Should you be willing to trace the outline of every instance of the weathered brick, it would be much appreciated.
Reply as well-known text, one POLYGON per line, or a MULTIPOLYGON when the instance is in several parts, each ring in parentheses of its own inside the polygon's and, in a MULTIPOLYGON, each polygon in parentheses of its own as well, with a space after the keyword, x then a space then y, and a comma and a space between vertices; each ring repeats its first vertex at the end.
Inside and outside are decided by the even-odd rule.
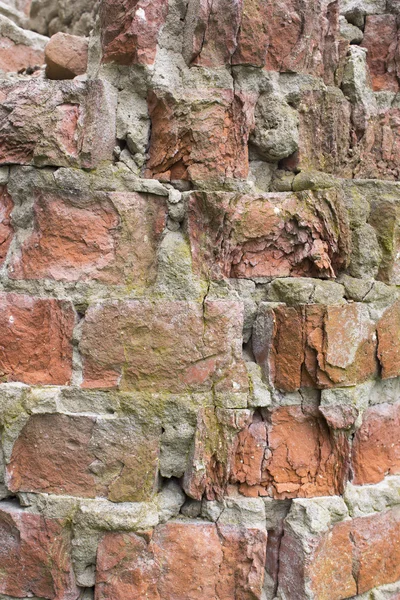
POLYGON ((7 193, 7 188, 3 186, 4 187, 0 187, 0 266, 4 263, 10 244, 12 240, 14 231, 10 218, 13 207, 13 202, 11 196, 7 193))
POLYGON ((165 201, 162 197, 132 193, 97 194, 89 198, 38 190, 35 194, 33 231, 24 241, 19 255, 14 258, 9 269, 10 277, 14 279, 37 279, 46 278, 67 281, 97 281, 108 284, 127 284, 139 287, 153 282, 156 276, 156 256, 158 243, 165 226, 167 209, 165 201))
POLYGON ((185 23, 184 44, 184 54, 188 63, 204 67, 217 67, 231 63, 232 57, 237 47, 237 41, 242 15, 242 0, 235 2, 228 0, 217 0, 213 3, 206 0, 189 0, 188 10, 185 23))
POLYGON ((112 152, 115 145, 115 123, 116 99, 110 88, 102 81, 95 80, 84 83, 75 81, 52 82, 45 80, 30 80, 3 84, 0 96, 0 103, 2 115, 0 122, 0 164, 32 164, 38 166, 78 166, 93 169, 100 161, 112 158, 112 152))
POLYGON ((132 301, 106 302, 91 306, 86 314, 80 347, 83 358, 85 387, 114 387, 119 386, 123 389, 174 392, 214 390, 224 392, 238 392, 247 390, 247 376, 241 356, 243 308, 240 303, 225 301, 206 301, 204 305, 193 302, 174 301, 132 301))
POLYGON ((86 73, 88 58, 88 40, 82 37, 73 35, 66 33, 59 32, 52 36, 45 49, 46 75, 49 79, 59 80, 66 79, 72 79, 76 76, 86 73))
POLYGON ((400 285, 400 231, 399 227, 400 219, 400 206, 397 200, 397 189, 393 189, 393 194, 378 193, 371 203, 371 208, 369 218, 369 222, 373 227, 377 236, 382 254, 382 259, 380 264, 377 278, 381 281, 389 284, 396 285, 400 285))
POLYGON ((8 488, 14 492, 40 492, 93 498, 98 497, 105 497, 114 502, 137 501, 149 500, 154 492, 158 465, 158 450, 160 433, 154 424, 144 424, 128 418, 108 418, 54 414, 32 415, 14 444, 7 470, 8 488))
POLYGON ((141 535, 133 534, 106 534, 101 541, 98 554, 95 594, 95 600, 122 600, 128 597, 153 600, 203 600, 207 598, 218 600, 231 600, 235 594, 244 600, 260 599, 264 574, 265 554, 267 534, 261 530, 248 529, 197 522, 172 522, 158 527, 153 532, 141 535))
POLYGON ((229 0, 218 0, 214 2, 190 0, 186 18, 184 52, 187 63, 205 67, 217 67, 230 64, 236 65, 243 64, 264 67, 268 70, 284 72, 302 72, 320 76, 326 75, 328 80, 332 80, 338 60, 338 1, 324 3, 319 0, 304 2, 300 0, 292 0, 288 3, 278 0, 272 3, 266 3, 262 0, 242 0, 236 3, 229 0))
POLYGON ((358 592, 362 593, 378 586, 394 582, 400 579, 400 516, 398 508, 393 510, 363 518, 353 519, 351 535, 354 546, 354 556, 357 572, 358 592))
POLYGON ((349 251, 349 225, 341 196, 335 189, 315 192, 283 193, 270 193, 255 195, 244 195, 222 192, 198 192, 190 194, 188 206, 188 229, 194 265, 198 272, 214 279, 229 278, 308 276, 332 276, 347 264, 349 251))
POLYGON ((102 53, 103 62, 114 62, 121 65, 144 64, 152 64, 155 58, 159 31, 165 21, 168 10, 168 0, 102 0, 100 11, 100 18, 102 53))
POLYGON ((278 408, 269 414, 266 421, 261 420, 259 416, 237 436, 234 461, 231 478, 231 482, 239 482, 240 492, 247 496, 272 496, 278 499, 302 497, 327 496, 343 493, 348 471, 348 442, 344 435, 331 433, 322 415, 315 413, 308 413, 299 406, 278 408))
POLYGON ((70 382, 72 371, 72 334, 75 318, 72 306, 69 302, 52 299, 40 299, 12 293, 0 293, 0 324, 2 332, 2 337, 0 347, 0 381, 18 381, 31 384, 56 384, 65 385, 70 382))
POLYGON ((382 404, 368 408, 364 413, 361 427, 357 431, 353 441, 352 456, 352 468, 354 476, 353 482, 355 485, 372 484, 383 480, 386 475, 400 474, 400 447, 398 434, 400 425, 400 404, 396 404, 382 404))
POLYGON ((400 110, 396 105, 391 106, 389 101, 387 104, 379 107, 375 115, 369 120, 365 134, 357 148, 356 151, 358 157, 356 166, 354 170, 354 176, 358 178, 372 178, 379 179, 398 180, 400 173, 400 110))
POLYGON ((347 305, 303 305, 295 307, 277 306, 273 308, 266 304, 262 308, 255 325, 253 339, 253 348, 257 362, 260 364, 265 378, 279 389, 292 392, 302 386, 324 388, 360 383, 377 375, 375 324, 370 320, 367 307, 361 304, 354 303, 347 305))
POLYGON ((317 170, 335 174, 341 177, 352 177, 351 157, 353 151, 351 147, 351 105, 340 90, 330 87, 325 90, 318 90, 302 91, 298 108, 299 120, 299 149, 295 156, 288 159, 295 167, 304 170, 317 170))
POLYGON ((71 545, 69 528, 64 520, 47 518, 37 514, 30 514, 20 509, 16 504, 9 502, 0 502, 0 549, 1 562, 0 593, 21 598, 34 595, 47 600, 77 600, 80 594, 76 586, 70 558, 71 545))
POLYGON ((43 48, 33 47, 28 44, 16 43, 13 39, 8 36, 4 36, 0 35, 0 70, 4 72, 17 72, 28 67, 40 66, 44 61, 44 53, 43 48))
POLYGON ((400 517, 398 508, 386 512, 339 522, 322 534, 304 532, 304 537, 296 535, 292 528, 285 527, 285 533, 282 539, 280 559, 280 588, 282 593, 296 600, 341 600, 366 592, 372 588, 397 581, 400 577, 399 542, 400 517))
POLYGON ((364 35, 362 46, 368 50, 367 57, 367 62, 371 75, 373 89, 378 91, 383 90, 388 90, 397 92, 399 89, 400 69, 399 65, 400 51, 400 30, 398 20, 398 16, 394 14, 384 14, 380 15, 370 15, 366 17, 364 35))
POLYGON ((305 539, 296 536, 290 531, 285 531, 281 544, 279 585, 281 590, 290 598, 294 600, 340 600, 356 595, 357 591, 357 585, 353 575, 353 549, 350 537, 351 521, 345 521, 334 526, 330 532, 319 537, 315 536, 307 541, 307 552, 304 547, 305 539))
POLYGON ((236 94, 231 89, 188 89, 181 93, 155 89, 148 96, 149 109, 152 125, 149 154, 145 175, 167 181, 175 179, 208 180, 206 179, 246 178, 248 171, 248 139, 253 120, 255 99, 252 95, 236 94))
POLYGON ((235 447, 235 437, 248 423, 251 417, 250 410, 215 409, 210 407, 199 411, 197 421, 197 425, 193 447, 188 459, 183 481, 183 488, 188 496, 200 501, 204 495, 207 500, 223 500, 230 479, 235 447))
POLYGON ((383 379, 396 377, 400 375, 400 302, 395 302, 391 307, 386 310, 379 321, 377 326, 378 344, 377 354, 382 370, 381 375, 383 379))
POLYGON ((266 20, 268 24, 269 42, 265 66, 268 70, 311 73, 320 77, 326 75, 327 81, 332 81, 338 58, 338 23, 339 13, 337 1, 323 2, 316 0, 307 1, 301 0, 276 0, 268 4, 266 20))
POLYGON ((270 18, 270 14, 271 10, 269 5, 261 0, 243 0, 242 13, 237 39, 237 46, 232 58, 232 64, 235 65, 243 64, 264 67, 266 62, 267 52, 270 47, 272 42, 271 35, 273 27, 270 18), (257 44, 253 43, 256 38, 257 44))

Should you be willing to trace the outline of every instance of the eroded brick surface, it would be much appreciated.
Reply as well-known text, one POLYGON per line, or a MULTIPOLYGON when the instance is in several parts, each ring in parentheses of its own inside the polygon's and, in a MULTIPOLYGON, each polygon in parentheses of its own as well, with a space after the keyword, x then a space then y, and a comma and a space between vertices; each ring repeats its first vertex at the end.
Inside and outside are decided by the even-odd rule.
POLYGON ((14 445, 7 473, 9 488, 13 491, 38 492, 94 498, 105 497, 114 502, 129 501, 141 501, 151 498, 154 492, 158 463, 158 431, 155 425, 147 426, 126 418, 105 419, 82 416, 73 416, 61 414, 32 415, 14 445))
POLYGON ((0 164, 70 166, 95 167, 101 160, 110 159, 115 142, 115 96, 104 81, 92 81, 85 84, 78 82, 54 82, 39 80, 23 81, 3 84, 0 96, 2 115, 0 122, 0 164))
POLYGON ((102 61, 107 62, 114 62, 121 65, 144 64, 153 64, 155 57, 159 30, 165 21, 168 10, 168 2, 164 0, 104 0, 101 5, 100 13, 102 50, 103 54, 102 61))
POLYGON ((333 598, 339 600, 366 592, 372 588, 394 582, 399 578, 398 545, 399 519, 398 509, 394 509, 386 513, 357 518, 335 524, 329 531, 319 536, 314 534, 304 544, 289 531, 285 532, 282 542, 281 564, 283 564, 281 583, 282 591, 287 594, 293 594, 294 598, 303 599, 310 597, 326 600, 333 598))
POLYGON ((104 600, 112 597, 118 600, 124 598, 128 594, 134 598, 148 597, 154 600, 175 600, 213 598, 217 600, 228 600, 235 593, 245 600, 261 597, 265 556, 266 534, 259 530, 245 529, 206 523, 186 523, 172 522, 166 525, 156 528, 152 535, 120 534, 107 534, 101 542, 98 559, 99 565, 96 583, 96 600, 104 600))
POLYGON ((272 412, 267 422, 256 420, 240 432, 236 442, 233 471, 231 479, 240 483, 240 492, 247 496, 272 496, 276 498, 309 497, 334 495, 342 493, 347 476, 347 465, 348 443, 345 437, 340 435, 334 436, 329 430, 322 415, 306 413, 298 406, 280 408, 272 412))
POLYGON ((400 415, 400 407, 398 403, 393 405, 384 404, 371 407, 364 413, 362 425, 358 430, 354 439, 352 463, 355 484, 369 484, 376 483, 384 479, 385 475, 400 473, 400 446, 398 442, 398 431, 400 415))
POLYGON ((273 193, 256 196, 217 192, 213 193, 195 193, 190 196, 189 205, 188 226, 194 262, 197 269, 216 279, 224 277, 238 278, 304 276, 312 275, 331 276, 346 263, 349 246, 349 232, 342 200, 335 190, 313 193, 273 193))
POLYGON ((71 564, 71 534, 66 521, 46 518, 38 514, 28 514, 12 503, 8 502, 0 504, 0 524, 1 564, 0 593, 21 598, 34 595, 49 600, 77 600, 80 592, 76 586, 71 564))
POLYGON ((386 14, 382 15, 369 15, 366 19, 363 46, 368 50, 367 59, 372 78, 373 88, 378 91, 383 90, 398 91, 400 74, 399 63, 400 49, 398 17, 394 14, 386 14))
POLYGON ((0 600, 207 600, 396 600, 400 589, 399 475, 400 283, 400 186, 399 1, 391 0, 32 0, 0 2, 0 365, 0 600), (33 68, 47 40, 27 27, 53 37, 46 49, 47 67, 33 68))
POLYGON ((17 279, 36 279, 47 278, 64 281, 96 281, 108 284, 131 284, 138 286, 153 282, 156 276, 156 257, 157 249, 166 221, 166 209, 165 202, 161 197, 131 193, 121 193, 101 194, 88 199, 83 197, 78 200, 75 195, 44 193, 38 190, 36 194, 33 231, 24 242, 19 256, 15 258, 10 267, 10 277, 17 279))
POLYGON ((183 93, 174 94, 174 91, 153 90, 148 98, 150 115, 152 122, 149 158, 145 175, 163 180, 184 179, 198 180, 215 179, 223 181, 227 178, 246 178, 248 171, 247 143, 253 118, 255 97, 235 93, 229 89, 204 89, 200 90, 187 90, 183 93))
POLYGON ((72 336, 75 318, 71 303, 52 299, 43 299, 35 298, 23 295, 0 293, 0 321, 3 334, 0 347, 0 370, 2 382, 19 381, 25 383, 42 385, 46 384, 65 385, 70 383, 72 372, 72 336))
POLYGON ((209 390, 214 385, 217 390, 238 392, 247 390, 247 378, 241 356, 241 339, 242 307, 239 303, 220 301, 207 301, 204 306, 193 302, 165 301, 152 302, 138 301, 115 301, 91 306, 86 314, 80 347, 84 360, 84 387, 114 387, 119 386, 123 389, 157 391, 167 390, 172 392, 209 390))
POLYGON ((290 307, 282 306, 271 308, 266 303, 256 323, 253 341, 254 354, 263 371, 265 377, 280 389, 290 391, 306 386, 325 388, 360 383, 376 375, 378 367, 376 359, 376 335, 374 323, 370 320, 368 310, 361 304, 339 306, 307 305, 300 307, 290 307))

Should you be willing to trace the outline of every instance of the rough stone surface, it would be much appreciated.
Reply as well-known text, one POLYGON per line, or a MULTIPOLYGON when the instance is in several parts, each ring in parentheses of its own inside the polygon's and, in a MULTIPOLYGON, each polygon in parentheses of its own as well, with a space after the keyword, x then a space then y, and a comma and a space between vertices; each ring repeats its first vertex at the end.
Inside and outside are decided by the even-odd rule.
POLYGON ((29 28, 44 35, 52 36, 60 31, 80 36, 88 36, 93 28, 97 9, 97 0, 77 0, 72 3, 67 0, 26 0, 25 4, 29 13, 29 28))
POLYGON ((46 37, 34 33, 23 29, 6 16, 0 15, 0 72, 17 72, 21 69, 29 67, 41 66, 44 62, 44 49, 47 41, 46 37))
POLYGON ((399 64, 400 49, 398 20, 396 14, 386 14, 382 15, 369 15, 366 17, 365 24, 364 36, 362 45, 368 50, 367 59, 371 74, 373 89, 378 91, 383 90, 398 91, 400 74, 399 64))
POLYGON ((302 542, 289 525, 282 540, 282 550, 281 561, 284 556, 284 566, 280 583, 283 594, 293 594, 294 598, 304 599, 309 598, 325 600, 334 598, 338 600, 364 593, 372 588, 393 582, 399 578, 398 567, 398 540, 399 518, 398 509, 386 513, 340 522, 334 525, 327 532, 307 531, 302 542), (289 562, 296 564, 294 574, 290 573, 289 562), (305 562, 305 570, 301 565, 305 562))
POLYGON ((262 421, 257 418, 238 435, 235 451, 234 465, 231 480, 240 482, 240 490, 245 496, 270 495, 278 499, 335 495, 342 493, 345 479, 347 475, 347 462, 348 444, 344 437, 331 435, 321 415, 306 414, 300 406, 280 407, 271 413, 268 421, 262 421))
POLYGON ((326 306, 322 305, 309 305, 293 307, 280 306, 272 307, 266 303, 259 315, 255 324, 253 340, 253 351, 266 379, 279 389, 292 391, 304 386, 323 388, 360 383, 372 377, 377 373, 376 350, 376 334, 374 324, 370 319, 366 307, 360 304, 326 306))
POLYGON ((400 598, 400 447, 398 443, 400 383, 400 109, 400 0, 0 0, 0 380, 0 600, 395 600, 400 598))
POLYGON ((3 264, 13 237, 13 227, 11 223, 10 217, 13 206, 13 202, 11 196, 7 193, 7 188, 3 186, 0 189, 0 256, 0 264, 3 264))
POLYGON ((386 310, 379 322, 377 330, 378 338, 378 357, 382 367, 382 376, 384 379, 398 376, 400 371, 400 348, 399 339, 397 334, 400 326, 400 305, 397 301, 390 308, 386 310))

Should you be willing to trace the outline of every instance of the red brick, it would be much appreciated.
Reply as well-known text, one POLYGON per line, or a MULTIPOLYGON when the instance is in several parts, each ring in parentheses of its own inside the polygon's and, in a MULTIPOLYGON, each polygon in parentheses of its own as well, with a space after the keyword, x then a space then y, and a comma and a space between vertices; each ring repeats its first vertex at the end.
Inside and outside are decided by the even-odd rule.
POLYGON ((315 536, 307 541, 307 548, 305 552, 304 543, 290 532, 285 532, 281 542, 279 584, 282 591, 292 600, 305 600, 311 598, 315 600, 341 600, 357 594, 357 585, 353 575, 353 548, 350 537, 351 520, 335 525, 331 531, 319 537, 315 536))
POLYGON ((253 338, 253 349, 257 361, 262 368, 264 377, 279 389, 292 392, 302 386, 307 387, 328 388, 340 385, 350 385, 363 382, 377 374, 375 325, 370 321, 368 311, 362 304, 353 303, 348 305, 331 306, 327 305, 305 305, 294 307, 279 306, 271 309, 266 303, 258 317, 253 338))
POLYGON ((247 391, 247 376, 241 356, 243 309, 240 303, 225 301, 206 301, 204 305, 193 302, 175 301, 159 301, 155 302, 131 300, 107 302, 91 306, 86 314, 80 347, 83 358, 85 387, 120 387, 121 389, 174 392, 214 390, 224 392, 247 391))
POLYGON ((303 170, 317 170, 335 174, 341 177, 352 177, 352 167, 351 163, 352 153, 351 143, 352 139, 351 134, 352 129, 351 120, 351 105, 338 88, 329 88, 323 91, 315 90, 302 92, 298 109, 299 119, 299 149, 296 157, 292 159, 293 165, 288 167, 303 170))
POLYGON ((88 57, 88 39, 66 33, 59 32, 52 36, 45 49, 46 75, 49 79, 72 79, 76 76, 86 73, 88 57))
POLYGON ((8 193, 6 187, 0 187, 0 266, 4 263, 10 244, 12 240, 14 231, 10 218, 13 207, 13 202, 11 197, 8 193))
POLYGON ((188 230, 195 269, 212 279, 235 278, 303 276, 333 276, 337 270, 347 263, 349 250, 349 230, 341 196, 334 190, 316 192, 282 193, 271 193, 255 195, 241 195, 223 192, 197 192, 190 195, 188 211, 188 230))
POLYGON ((365 134, 356 150, 358 156, 356 168, 354 170, 354 176, 358 178, 372 178, 393 180, 397 181, 400 176, 400 109, 394 106, 387 105, 379 108, 376 115, 371 118, 368 123, 365 134))
POLYGON ((357 594, 362 594, 376 587, 397 581, 400 577, 400 517, 398 508, 385 512, 336 523, 328 532, 321 534, 311 533, 304 538, 294 535, 291 529, 286 529, 281 544, 280 563, 281 567, 279 580, 281 591, 290 598, 296 600, 305 600, 311 598, 315 600, 341 600, 357 594))
POLYGON ((388 309, 385 312, 379 321, 377 326, 378 344, 378 358, 381 365, 382 371, 381 375, 383 379, 396 377, 400 375, 400 302, 396 302, 388 309))
POLYGON ((216 67, 232 64, 249 64, 275 71, 312 73, 317 76, 326 75, 328 81, 332 80, 339 59, 338 50, 338 2, 332 1, 326 5, 319 0, 315 0, 305 3, 301 0, 277 1, 268 4, 262 0, 245 0, 238 2, 227 0, 218 0, 213 2, 193 0, 190 4, 186 19, 185 40, 185 52, 188 63, 206 67, 216 67))
POLYGON ((170 91, 153 90, 148 98, 152 129, 149 152, 150 156, 145 173, 146 177, 153 177, 167 181, 175 179, 205 180, 207 179, 246 178, 248 171, 248 139, 254 116, 255 97, 236 94, 231 89, 202 89, 194 90, 188 89, 180 95, 170 91))
POLYGON ((0 347, 0 380, 5 381, 18 381, 30 384, 52 384, 65 385, 70 382, 72 371, 72 333, 75 321, 72 305, 68 302, 51 299, 40 299, 12 293, 0 293, 0 325, 2 332, 2 337, 0 347))
POLYGON ((1 502, 0 507, 0 546, 1 566, 0 593, 21 598, 34 595, 47 600, 76 600, 79 596, 79 591, 76 587, 70 557, 71 546, 69 529, 63 520, 46 518, 40 515, 27 513, 11 502, 1 502))
POLYGON ((101 5, 100 14, 101 40, 102 44, 103 62, 114 62, 121 65, 141 64, 145 65, 153 63, 155 58, 159 31, 165 21, 168 10, 168 0, 104 0, 101 5))
POLYGON ((110 160, 115 143, 115 120, 116 98, 109 87, 103 81, 95 80, 85 83, 76 81, 52 82, 47 80, 31 79, 2 85, 0 96, 1 111, 8 116, 2 119, 0 126, 0 164, 14 164, 44 166, 65 166, 93 168, 102 160, 110 160))
POLYGON ((100 194, 89 199, 82 197, 77 203, 77 197, 66 194, 45 192, 37 190, 34 207, 34 229, 24 242, 19 256, 15 257, 10 268, 10 277, 14 279, 38 279, 45 278, 66 281, 97 281, 108 284, 128 284, 138 286, 145 285, 154 281, 156 276, 156 256, 158 243, 165 226, 167 209, 165 201, 161 197, 131 193, 122 193, 100 194))
POLYGON ((353 483, 357 485, 378 483, 383 480, 386 475, 400 474, 400 446, 398 433, 400 425, 400 404, 381 404, 367 409, 364 414, 363 421, 354 438, 352 453, 352 467, 354 475, 353 483))
POLYGON ((384 513, 362 518, 354 519, 352 525, 352 539, 355 547, 354 552, 357 569, 358 593, 363 593, 377 586, 392 583, 400 579, 400 516, 398 508, 384 513))
POLYGON ((263 67, 266 61, 267 51, 271 42, 271 30, 269 16, 270 9, 267 3, 260 0, 243 0, 242 16, 237 38, 237 47, 232 57, 232 64, 248 64, 263 67), (255 39, 258 43, 253 43, 255 39))
POLYGON ((265 559, 265 552, 267 536, 265 531, 227 526, 220 527, 211 523, 181 522, 171 522, 155 529, 153 533, 141 535, 133 534, 105 534, 99 548, 95 592, 95 600, 124 600, 128 597, 134 600, 146 598, 150 600, 201 600, 208 598, 218 600, 230 600, 237 594, 244 600, 255 600, 261 598, 265 559))
POLYGON ((371 15, 366 17, 364 35, 362 46, 368 50, 367 59, 372 81, 373 89, 377 91, 386 90, 397 92, 399 88, 400 69, 399 65, 400 51, 400 30, 397 16, 393 14, 385 14, 383 15, 371 15))
POLYGON ((319 0, 304 1, 300 0, 276 0, 268 4, 266 19, 268 26, 269 42, 265 66, 267 70, 310 73, 316 76, 326 76, 327 81, 331 81, 338 61, 338 1, 324 3, 319 0))
POLYGON ((323 537, 315 552, 315 558, 310 564, 310 578, 312 582, 311 587, 316 598, 320 600, 338 600, 342 598, 346 598, 356 594, 357 589, 353 573, 352 548, 351 539, 349 534, 350 530, 350 522, 343 522, 333 527, 333 530, 323 537))
POLYGON ((236 449, 235 461, 231 481, 240 483, 240 492, 247 496, 271 496, 278 499, 335 495, 343 492, 348 470, 348 442, 343 435, 333 435, 329 430, 322 416, 304 412, 300 406, 280 407, 269 415, 266 423, 258 418, 238 435, 236 449))
POLYGON ((203 496, 208 500, 223 500, 228 485, 235 448, 234 442, 236 434, 248 424, 251 414, 248 410, 215 409, 210 407, 200 410, 198 414, 196 432, 192 451, 189 457, 183 481, 183 488, 187 495, 197 500, 201 500, 203 496))
POLYGON ((208 0, 190 0, 186 19, 185 40, 185 52, 188 63, 204 67, 217 67, 230 64, 237 45, 237 39, 241 22, 242 10, 242 0, 235 2, 231 0, 216 0, 212 2, 208 0))
POLYGON ((104 419, 98 417, 74 416, 59 414, 32 415, 14 444, 7 470, 8 488, 14 492, 40 492, 92 498, 105 497, 114 502, 148 500, 154 494, 158 463, 158 432, 154 426, 143 427, 131 420, 122 418, 104 419))

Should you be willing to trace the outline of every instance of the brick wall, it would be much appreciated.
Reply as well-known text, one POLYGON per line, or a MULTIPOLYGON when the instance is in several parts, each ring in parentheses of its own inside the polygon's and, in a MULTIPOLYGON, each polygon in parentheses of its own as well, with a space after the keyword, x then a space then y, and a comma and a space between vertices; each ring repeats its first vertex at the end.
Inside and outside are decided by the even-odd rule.
MULTIPOLYGON (((35 29, 82 31, 97 19, 89 39, 88 73, 71 80, 48 80, 42 71, 3 74, 0 93, 0 600, 400 600, 400 275, 400 7, 395 0, 102 0, 96 12, 81 2, 73 19, 65 16, 66 5, 35 29)), ((34 0, 30 18, 41 18, 34 0)))

